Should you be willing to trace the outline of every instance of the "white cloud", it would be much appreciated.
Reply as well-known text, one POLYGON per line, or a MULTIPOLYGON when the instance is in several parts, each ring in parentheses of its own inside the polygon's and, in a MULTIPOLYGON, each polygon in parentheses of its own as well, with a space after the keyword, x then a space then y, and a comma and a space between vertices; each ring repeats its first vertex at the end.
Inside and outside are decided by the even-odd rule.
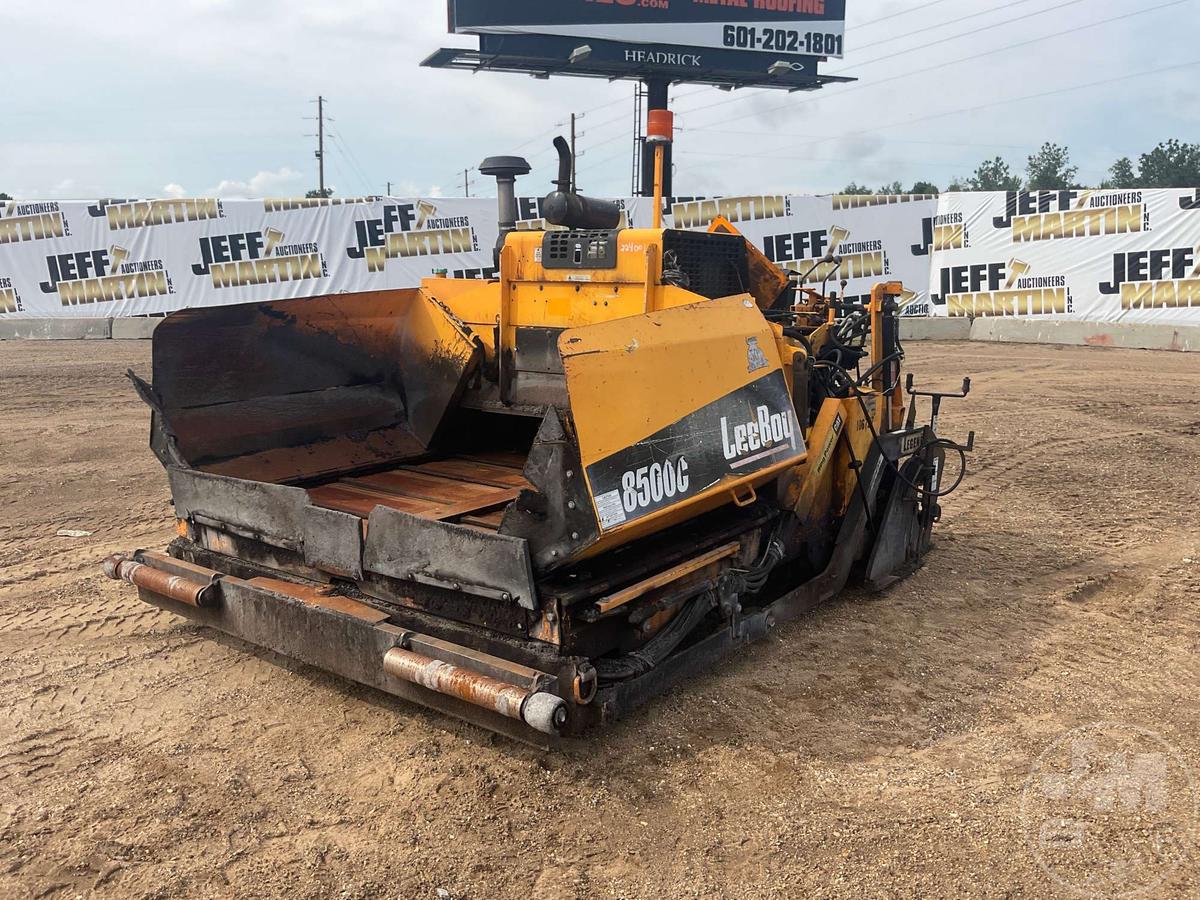
POLYGON ((275 171, 260 171, 246 181, 225 179, 215 186, 206 190, 204 195, 209 196, 236 199, 254 199, 272 196, 302 196, 305 192, 305 175, 285 166, 275 171))
MULTIPOLYGON (((32 196, 148 196, 182 184, 231 197, 298 194, 316 186, 314 100, 320 92, 327 100, 326 175, 342 196, 382 193, 388 181, 402 195, 462 194, 462 172, 490 154, 526 155, 536 172, 519 183, 524 194, 548 191, 555 161, 550 142, 572 111, 582 113, 580 182, 589 194, 619 196, 630 190, 632 85, 566 77, 543 82, 519 75, 448 73, 418 66, 437 47, 474 45, 470 37, 447 35, 443 0, 259 0, 190 0, 137 4, 137 15, 113 16, 109 7, 86 0, 58 0, 51 16, 43 5, 0 1, 0 31, 6 38, 4 64, 14 71, 39 71, 6 97, 0 144, 0 189, 32 196), (114 83, 137 84, 139 89, 55 118, 44 113, 101 68, 114 83), (46 46, 56 47, 56 65, 43 65, 46 46)), ((1010 104, 997 102, 1190 61, 1195 35, 1182 5, 1091 28, 1087 26, 1140 7, 1125 0, 1088 0, 1088 18, 1069 8, 1026 19, 1010 16, 1000 3, 968 22, 954 23, 948 8, 909 0, 856 0, 850 7, 845 60, 827 65, 863 79, 810 95, 681 87, 672 90, 679 123, 675 188, 680 194, 836 190, 851 180, 870 183, 921 178, 942 183, 1000 152, 1020 169, 1028 152, 1048 139, 1071 146, 1083 178, 1096 180, 1118 155, 1136 156, 1168 137, 1187 138, 1194 130, 1194 69, 1186 69, 1010 104), (1079 28, 1079 38, 1036 39, 1079 28)), ((491 193, 495 186, 476 174, 472 193, 491 193)))
POLYGON ((81 195, 77 189, 74 179, 68 178, 58 181, 47 193, 47 197, 55 199, 79 199, 81 195))
POLYGON ((175 199, 187 197, 188 193, 184 187, 176 183, 171 183, 164 186, 162 190, 162 196, 175 199))

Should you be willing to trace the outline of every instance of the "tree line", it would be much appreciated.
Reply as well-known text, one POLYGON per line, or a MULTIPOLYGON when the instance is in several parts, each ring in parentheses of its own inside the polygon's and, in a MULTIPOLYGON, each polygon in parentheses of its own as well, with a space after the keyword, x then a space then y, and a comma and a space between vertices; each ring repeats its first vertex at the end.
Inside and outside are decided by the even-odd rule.
MULTIPOLYGON (((1129 157, 1120 158, 1108 169, 1108 176, 1097 185, 1084 185, 1077 181, 1078 167, 1072 165, 1068 147, 1048 142, 1028 158, 1023 176, 1013 171, 1008 162, 999 156, 982 162, 971 176, 953 178, 947 186, 947 191, 999 191, 1087 189, 1092 187, 1104 190, 1151 188, 1200 188, 1200 143, 1187 143, 1172 139, 1161 143, 1148 153, 1141 154, 1136 165, 1129 157)), ((929 181, 917 181, 907 189, 899 180, 876 188, 852 182, 843 189, 843 194, 939 194, 939 186, 929 181)), ((327 198, 333 196, 333 189, 311 190, 306 193, 307 198, 327 198)), ((13 200, 8 194, 0 192, 0 202, 13 200)))
MULTIPOLYGON (((1013 171, 1008 162, 999 156, 982 162, 971 176, 953 178, 947 187, 947 191, 990 191, 1096 189, 1107 190, 1149 188, 1200 188, 1200 143, 1187 143, 1172 139, 1161 143, 1148 153, 1141 154, 1136 164, 1128 156, 1118 160, 1109 168, 1107 177, 1096 185, 1084 185, 1077 180, 1078 167, 1072 164, 1068 147, 1048 142, 1028 158, 1023 175, 1013 171)), ((898 180, 875 189, 852 181, 842 192, 848 194, 937 194, 941 191, 935 183, 917 180, 908 190, 898 180)))

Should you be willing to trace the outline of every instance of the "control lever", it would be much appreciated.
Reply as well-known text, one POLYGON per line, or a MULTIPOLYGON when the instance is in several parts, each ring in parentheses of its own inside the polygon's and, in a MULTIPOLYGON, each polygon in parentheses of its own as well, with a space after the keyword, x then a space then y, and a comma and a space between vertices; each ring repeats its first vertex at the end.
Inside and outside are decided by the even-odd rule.
MULTIPOLYGON (((970 377, 964 378, 961 391, 957 392, 920 391, 914 389, 914 377, 911 372, 907 374, 906 385, 906 392, 912 397, 931 397, 932 410, 930 427, 936 436, 939 421, 941 404, 943 399, 963 399, 967 397, 971 388, 971 381, 970 377)), ((946 442, 965 452, 973 452, 975 440, 975 431, 970 431, 966 445, 961 445, 950 441, 946 442)), ((916 402, 911 402, 909 408, 906 428, 911 429, 915 426, 916 408, 916 402)))

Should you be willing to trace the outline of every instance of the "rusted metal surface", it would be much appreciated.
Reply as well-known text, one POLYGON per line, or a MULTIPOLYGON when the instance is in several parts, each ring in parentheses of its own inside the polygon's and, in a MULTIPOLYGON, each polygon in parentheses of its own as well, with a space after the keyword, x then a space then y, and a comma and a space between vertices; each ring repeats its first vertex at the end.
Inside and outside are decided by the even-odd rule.
POLYGON ((385 654, 383 664, 385 671, 390 675, 497 713, 508 718, 520 720, 539 730, 555 734, 565 721, 565 703, 560 717, 551 713, 548 722, 540 709, 530 710, 527 716, 527 706, 554 706, 553 701, 541 699, 550 696, 543 693, 526 691, 519 686, 395 646, 385 654))
POLYGON ((489 487, 462 500, 441 502, 422 498, 375 484, 363 483, 366 479, 345 479, 309 490, 309 496, 315 504, 367 518, 376 506, 384 506, 431 520, 445 520, 489 509, 512 502, 520 492, 516 487, 500 489, 489 487))
POLYGON ((510 467, 468 459, 452 458, 447 460, 434 461, 416 465, 400 467, 405 470, 432 473, 458 480, 504 488, 522 488, 530 486, 519 470, 510 467))
MULTIPOLYGON (((381 663, 384 655, 404 638, 405 630, 385 623, 373 624, 363 618, 279 592, 229 574, 220 580, 220 604, 215 607, 194 607, 151 590, 142 590, 141 597, 145 602, 294 659, 422 705, 442 711, 501 734, 542 747, 556 745, 559 734, 583 728, 590 708, 571 707, 577 711, 560 732, 537 731, 526 719, 513 719, 450 695, 429 690, 416 683, 390 676, 381 663)), ((531 694, 543 699, 540 704, 525 704, 531 718, 539 706, 545 707, 546 692, 531 694)), ((551 698, 566 707, 559 697, 551 698)))
POLYGON ((525 540, 466 526, 427 519, 379 505, 370 514, 368 535, 364 550, 364 570, 403 580, 416 581, 519 605, 530 610, 535 609, 536 591, 528 547, 525 540))
POLYGON ((303 489, 215 475, 188 469, 171 468, 167 471, 177 516, 291 550, 301 551, 308 497, 303 489))
POLYGON ((389 617, 387 613, 361 602, 336 594, 330 586, 317 587, 268 577, 258 577, 247 580, 249 584, 290 597, 304 603, 335 611, 374 624, 386 621, 389 617))
POLYGON ((193 607, 202 608, 215 605, 216 591, 214 581, 202 582, 158 569, 117 554, 110 557, 104 562, 104 572, 112 579, 125 581, 136 586, 193 607))
POLYGON ((455 665, 461 666, 494 678, 500 681, 513 684, 529 692, 544 690, 554 683, 554 676, 547 672, 458 643, 415 632, 405 632, 402 643, 404 649, 455 665))

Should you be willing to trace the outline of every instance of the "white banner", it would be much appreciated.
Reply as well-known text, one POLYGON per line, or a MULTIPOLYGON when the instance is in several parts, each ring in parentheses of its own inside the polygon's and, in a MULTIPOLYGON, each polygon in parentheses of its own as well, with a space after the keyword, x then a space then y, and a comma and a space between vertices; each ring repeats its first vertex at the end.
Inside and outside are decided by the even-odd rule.
POLYGON ((118 317, 167 312, 175 309, 413 286, 437 267, 468 275, 489 264, 497 232, 495 203, 487 200, 371 198, 339 201, 288 200, 226 201, 211 199, 78 202, 15 202, 0 208, 0 315, 35 317, 77 316, 118 317))
MULTIPOLYGON (((723 216, 779 266, 802 276, 805 287, 831 290, 844 297, 867 299, 873 286, 882 281, 900 281, 905 284, 904 309, 908 315, 928 315, 929 254, 919 252, 922 239, 922 223, 936 214, 936 197, 929 195, 860 195, 805 196, 769 195, 713 198, 675 198, 666 206, 664 221, 670 227, 705 229, 716 216, 723 216), (820 263, 829 253, 840 259, 840 265, 820 263)), ((635 226, 650 225, 652 201, 629 201, 635 226)))
POLYGON ((932 234, 931 302, 934 314, 954 316, 1018 316, 1107 322, 1200 324, 1200 190, 1150 190, 1116 191, 1083 190, 995 193, 947 194, 940 199, 932 234))
MULTIPOLYGON (((670 199, 663 208, 669 227, 702 229, 722 215, 781 267, 805 275, 805 285, 864 299, 879 280, 903 281, 905 315, 1028 316, 1108 321, 1200 323, 1200 191, 1087 191, 909 196, 758 196, 670 199), (818 262, 830 252, 842 260, 837 267, 818 262)), ((415 199, 378 197, 342 200, 180 200, 0 203, 0 317, 115 317, 161 313, 183 308, 414 286, 438 268, 458 277, 494 277, 492 250, 497 236, 495 201, 488 199, 415 199)), ((652 219, 651 200, 624 199, 625 225, 648 227, 652 219)), ((519 198, 520 228, 541 228, 538 197, 519 198)))

